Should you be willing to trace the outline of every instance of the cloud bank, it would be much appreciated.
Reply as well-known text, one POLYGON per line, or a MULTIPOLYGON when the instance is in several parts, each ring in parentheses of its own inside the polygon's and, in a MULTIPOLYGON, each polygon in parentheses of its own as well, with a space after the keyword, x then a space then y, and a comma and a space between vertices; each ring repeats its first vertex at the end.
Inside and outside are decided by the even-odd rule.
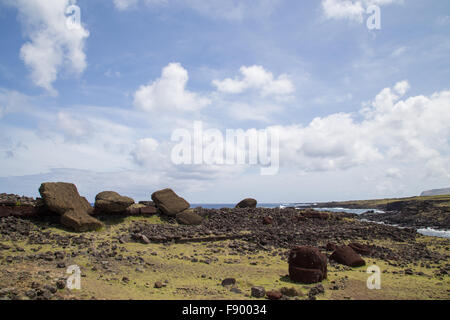
POLYGON ((58 77, 59 73, 63 69, 70 73, 77 75, 81 74, 87 67, 85 49, 85 42, 89 35, 89 31, 80 25, 79 28, 68 28, 67 23, 68 16, 65 15, 71 13, 66 11, 71 4, 76 4, 76 1, 64 0, 18 0, 14 1, 6 1, 6 3, 17 8, 19 13, 19 19, 23 27, 24 33, 28 40, 20 49, 20 56, 24 63, 31 71, 31 78, 34 84, 45 89, 52 95, 56 95, 57 91, 54 89, 53 84, 58 77))

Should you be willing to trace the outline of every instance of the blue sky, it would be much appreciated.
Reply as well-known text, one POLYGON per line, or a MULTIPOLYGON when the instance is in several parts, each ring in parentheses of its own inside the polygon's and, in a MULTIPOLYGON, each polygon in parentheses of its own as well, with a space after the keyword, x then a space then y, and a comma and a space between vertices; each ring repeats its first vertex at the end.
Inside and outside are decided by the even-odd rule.
POLYGON ((450 5, 449 1, 389 0, 331 0, 311 1, 265 0, 247 1, 225 0, 48 0, 0 0, 0 191, 36 196, 40 183, 46 181, 76 182, 80 192, 91 200, 102 190, 114 190, 143 201, 156 189, 171 187, 191 202, 235 202, 250 195, 262 202, 318 201, 416 195, 426 189, 450 186, 450 5), (280 171, 274 176, 261 176, 255 166, 174 165, 170 157, 173 131, 182 128, 191 129, 195 121, 201 121, 206 128, 229 129, 274 129, 280 134, 280 171), (381 13, 381 30, 369 30, 365 22, 370 16, 365 9, 371 5, 378 5, 381 13), (74 30, 67 27, 66 7, 77 5, 81 13, 81 27, 74 30))

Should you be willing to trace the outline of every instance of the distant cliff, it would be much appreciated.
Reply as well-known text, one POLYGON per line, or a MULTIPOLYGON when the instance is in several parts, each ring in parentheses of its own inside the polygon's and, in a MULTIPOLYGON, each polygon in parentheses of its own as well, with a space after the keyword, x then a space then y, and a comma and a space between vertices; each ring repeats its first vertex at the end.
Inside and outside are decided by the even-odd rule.
POLYGON ((420 196, 427 196, 444 195, 450 195, 450 188, 443 188, 441 189, 435 189, 424 191, 422 192, 420 196))

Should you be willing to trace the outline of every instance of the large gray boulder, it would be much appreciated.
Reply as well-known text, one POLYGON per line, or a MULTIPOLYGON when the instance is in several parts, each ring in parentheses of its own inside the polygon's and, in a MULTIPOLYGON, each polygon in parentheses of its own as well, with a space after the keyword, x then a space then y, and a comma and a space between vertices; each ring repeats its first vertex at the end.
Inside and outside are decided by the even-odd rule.
POLYGON ((127 208, 134 204, 135 202, 133 199, 119 194, 113 191, 105 191, 96 195, 95 202, 95 208, 96 212, 108 214, 118 214, 125 213, 127 208))
POLYGON ((184 199, 180 197, 171 189, 165 189, 154 192, 151 197, 157 208, 164 214, 171 216, 176 216, 176 214, 181 212, 189 208, 190 208, 190 204, 184 199))
POLYGON ((80 196, 75 185, 71 183, 55 182, 41 183, 39 191, 45 206, 50 211, 59 214, 61 217, 61 224, 80 232, 95 230, 100 228, 104 225, 99 221, 89 215, 93 213, 93 209, 86 198, 80 196))
POLYGON ((85 198, 80 196, 77 189, 75 185, 71 183, 55 182, 49 182, 45 183, 42 183, 39 189, 42 198, 47 208, 52 211, 61 215, 65 213, 66 211, 79 209, 85 211, 89 214, 92 213, 93 209, 85 198))

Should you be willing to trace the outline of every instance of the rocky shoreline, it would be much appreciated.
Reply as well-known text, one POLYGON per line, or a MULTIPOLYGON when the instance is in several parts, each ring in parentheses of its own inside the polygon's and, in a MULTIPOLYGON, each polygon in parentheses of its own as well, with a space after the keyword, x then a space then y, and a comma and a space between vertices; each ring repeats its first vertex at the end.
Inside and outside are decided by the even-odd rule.
POLYGON ((383 222, 387 224, 396 225, 403 227, 418 229, 425 228, 432 228, 438 230, 450 230, 450 195, 442 196, 418 197, 399 199, 372 200, 337 202, 318 203, 314 208, 334 208, 338 207, 352 209, 365 209, 370 208, 385 211, 383 212, 375 212, 371 210, 359 215, 359 218, 376 222, 383 222))

